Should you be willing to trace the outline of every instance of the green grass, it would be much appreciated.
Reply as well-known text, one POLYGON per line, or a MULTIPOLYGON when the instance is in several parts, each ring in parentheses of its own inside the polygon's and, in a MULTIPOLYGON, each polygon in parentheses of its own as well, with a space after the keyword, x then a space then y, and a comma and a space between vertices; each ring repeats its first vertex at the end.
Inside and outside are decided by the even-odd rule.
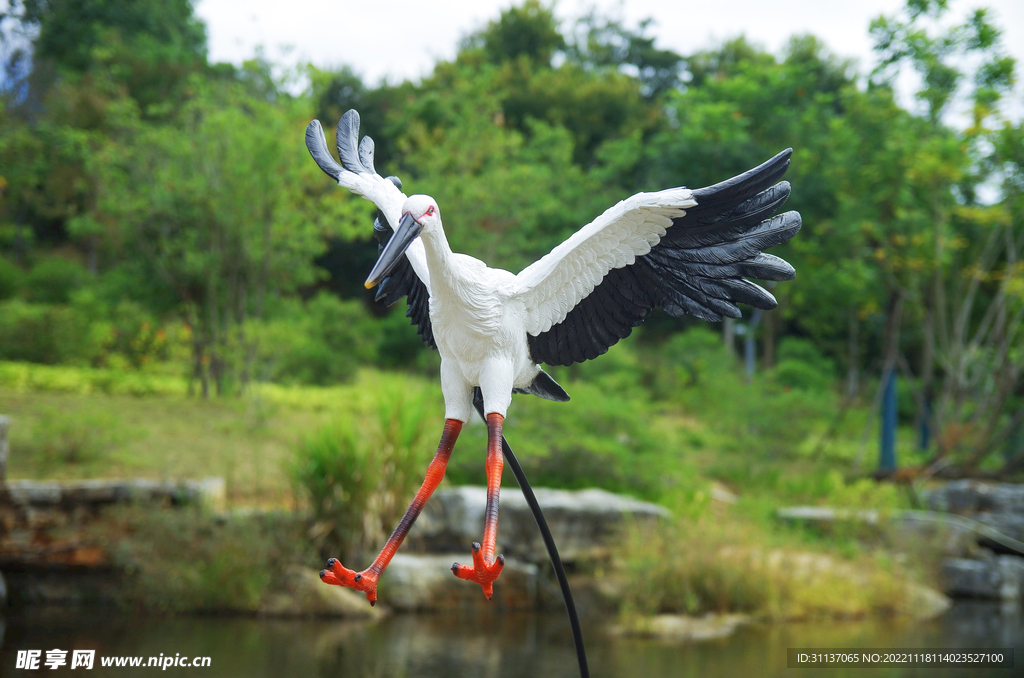
MULTIPOLYGON (((867 414, 863 407, 852 409, 832 441, 818 445, 839 402, 831 392, 805 391, 781 385, 765 374, 746 385, 716 340, 704 333, 692 333, 654 353, 626 341, 602 361, 554 371, 573 398, 568 404, 517 395, 506 424, 507 435, 535 485, 574 488, 596 486, 670 504, 677 493, 690 493, 715 480, 744 495, 770 496, 775 504, 832 502, 836 477, 849 476, 867 414)), ((215 475, 226 478, 230 500, 246 503, 286 504, 295 500, 286 470, 300 441, 330 422, 358 423, 380 405, 378 393, 385 382, 401 392, 403 384, 424 394, 422 444, 428 456, 440 435, 444 407, 436 381, 408 374, 361 370, 348 385, 320 387, 260 383, 238 397, 204 400, 186 395, 187 381, 174 375, 0 362, 0 411, 13 418, 9 477, 62 479, 127 476, 185 478, 215 475)), ((448 482, 482 484, 485 429, 474 422, 463 430, 448 470, 448 482)), ((863 468, 871 469, 877 443, 871 435, 863 468)), ((911 447, 912 431, 902 430, 901 448, 911 447)))
POLYGON ((231 500, 280 502, 286 499, 290 490, 280 470, 300 432, 322 420, 323 414, 281 408, 272 412, 251 401, 206 401, 171 395, 138 397, 98 394, 86 396, 62 393, 16 393, 0 388, 0 409, 12 419, 9 478, 62 479, 113 477, 145 477, 168 479, 221 476, 226 479, 231 500), (82 441, 87 454, 79 454, 62 442, 61 430, 82 441))
MULTIPOLYGON (((94 389, 97 375, 105 376, 106 370, 0 363, 0 412, 12 418, 8 478, 67 479, 110 477, 146 477, 169 479, 220 476, 226 479, 230 501, 247 504, 292 505, 296 498, 286 469, 300 440, 329 421, 363 411, 386 376, 374 371, 361 371, 352 384, 334 387, 310 387, 261 384, 240 397, 204 400, 187 396, 185 380, 162 377, 166 388, 140 396, 94 389)), ((440 424, 444 415, 438 394, 428 405, 440 424)))

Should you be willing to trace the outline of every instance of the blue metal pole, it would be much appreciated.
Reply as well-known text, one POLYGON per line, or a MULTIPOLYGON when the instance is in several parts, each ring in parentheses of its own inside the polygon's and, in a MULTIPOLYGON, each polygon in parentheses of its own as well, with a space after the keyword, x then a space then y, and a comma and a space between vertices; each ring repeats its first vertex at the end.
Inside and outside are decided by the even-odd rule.
POLYGON ((762 311, 758 309, 755 310, 751 319, 746 328, 744 346, 745 368, 746 380, 748 384, 753 378, 756 366, 755 361, 755 331, 761 319, 762 311))
POLYGON ((926 450, 930 447, 931 431, 930 427, 931 409, 931 400, 926 398, 919 423, 919 446, 921 450, 926 450))

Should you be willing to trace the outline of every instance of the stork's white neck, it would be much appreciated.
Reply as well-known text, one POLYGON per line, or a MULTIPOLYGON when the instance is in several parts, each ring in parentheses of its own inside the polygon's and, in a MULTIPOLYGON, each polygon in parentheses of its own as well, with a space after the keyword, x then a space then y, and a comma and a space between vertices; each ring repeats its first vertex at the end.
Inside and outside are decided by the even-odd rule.
POLYGON ((436 226, 422 232, 420 237, 423 242, 426 255, 428 269, 430 273, 432 284, 434 280, 444 280, 451 281, 456 274, 453 264, 453 253, 439 221, 436 226))

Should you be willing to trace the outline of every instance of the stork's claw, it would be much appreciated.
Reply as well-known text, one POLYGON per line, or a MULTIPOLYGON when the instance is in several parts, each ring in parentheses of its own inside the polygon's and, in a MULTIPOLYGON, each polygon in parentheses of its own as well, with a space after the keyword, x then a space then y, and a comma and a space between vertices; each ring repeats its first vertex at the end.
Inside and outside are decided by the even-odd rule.
POLYGON ((320 580, 327 584, 342 586, 364 592, 371 606, 375 605, 377 597, 377 590, 378 575, 369 569, 358 573, 343 566, 337 558, 330 558, 327 562, 327 569, 319 571, 320 580))
POLYGON ((467 566, 454 563, 451 569, 456 577, 481 584, 485 597, 489 600, 493 597, 493 583, 499 576, 504 566, 505 562, 503 555, 498 555, 491 564, 486 563, 479 543, 475 541, 472 545, 473 566, 467 566))

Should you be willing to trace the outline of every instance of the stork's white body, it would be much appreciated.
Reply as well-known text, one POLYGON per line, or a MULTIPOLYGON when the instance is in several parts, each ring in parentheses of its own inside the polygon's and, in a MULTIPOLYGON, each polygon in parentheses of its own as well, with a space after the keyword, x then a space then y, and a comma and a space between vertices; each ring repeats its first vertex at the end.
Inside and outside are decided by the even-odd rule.
POLYGON ((439 229, 422 235, 430 278, 430 316, 436 344, 441 357, 441 385, 446 407, 446 417, 467 422, 472 412, 473 388, 479 385, 483 392, 486 413, 495 412, 504 416, 511 402, 512 389, 526 387, 536 376, 540 369, 530 359, 524 329, 525 308, 522 302, 514 297, 515 276, 504 270, 488 268, 483 262, 467 255, 452 253, 442 231, 439 229))

